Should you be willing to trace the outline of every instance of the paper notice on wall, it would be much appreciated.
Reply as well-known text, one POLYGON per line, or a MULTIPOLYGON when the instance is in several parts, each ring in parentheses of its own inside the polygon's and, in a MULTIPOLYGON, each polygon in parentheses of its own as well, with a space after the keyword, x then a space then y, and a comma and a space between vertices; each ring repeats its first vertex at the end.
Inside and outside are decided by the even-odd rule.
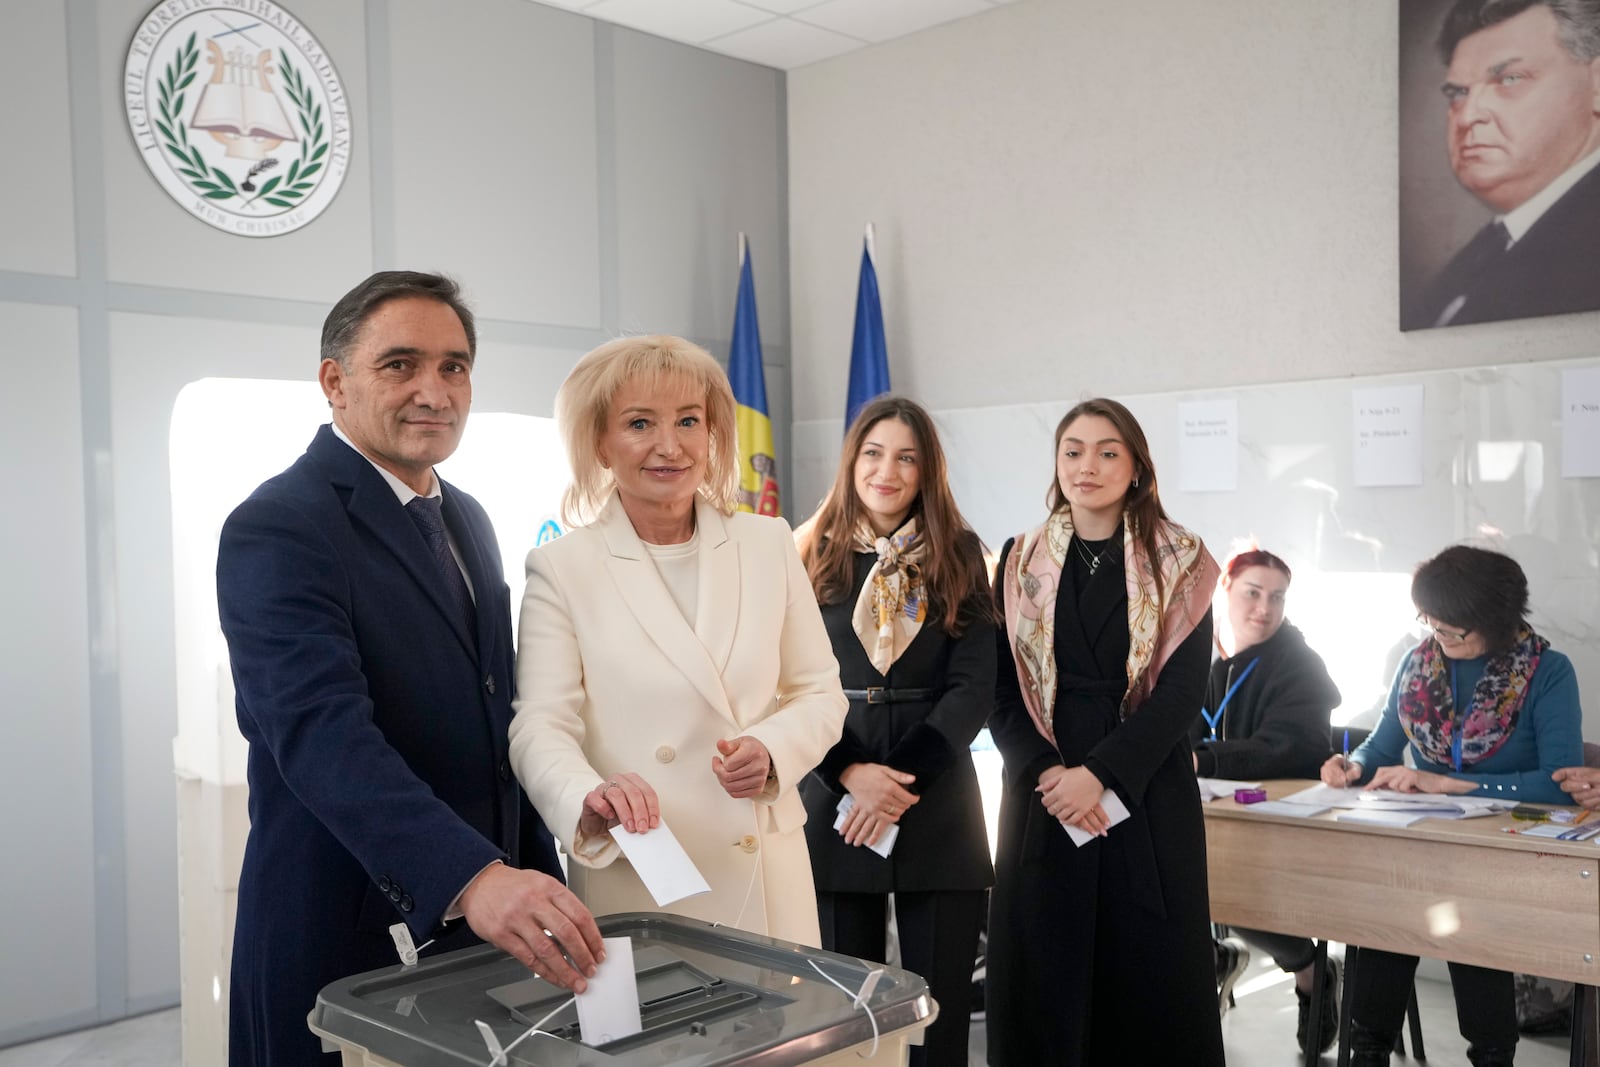
POLYGON ((1237 489, 1238 463, 1237 401, 1233 399, 1179 403, 1179 489, 1188 492, 1229 492, 1237 489))
POLYGON ((1353 459, 1353 481, 1356 486, 1368 487, 1421 485, 1423 481, 1423 414, 1424 386, 1418 384, 1352 389, 1352 402, 1354 421, 1353 459))
POLYGON ((1561 414, 1562 418, 1562 476, 1566 478, 1600 477, 1600 367, 1563 370, 1562 378, 1561 414))

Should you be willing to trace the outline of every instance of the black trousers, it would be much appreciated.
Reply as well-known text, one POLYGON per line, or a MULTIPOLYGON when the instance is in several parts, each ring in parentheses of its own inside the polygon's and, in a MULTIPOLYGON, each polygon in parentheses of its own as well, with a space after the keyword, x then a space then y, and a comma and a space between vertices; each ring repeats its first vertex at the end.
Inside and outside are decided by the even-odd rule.
MULTIPOLYGON (((985 891, 897 892, 894 897, 902 968, 924 977, 939 1008, 938 1019, 925 1033, 923 1046, 911 1046, 910 1067, 967 1067, 971 985, 980 928, 988 905, 985 891)), ((822 948, 872 961, 883 961, 886 952, 887 894, 817 892, 822 948)))
MULTIPOLYGON (((1457 1011, 1459 1031, 1472 1048, 1513 1050, 1518 1040, 1512 973, 1451 962, 1449 966, 1457 1011)), ((1352 1020, 1383 1037, 1398 1034, 1403 1022, 1419 957, 1360 947, 1352 996, 1352 1020)))
POLYGON ((1229 929, 1231 933, 1245 941, 1250 947, 1259 949, 1272 957, 1276 965, 1285 972, 1294 973, 1310 966, 1315 958, 1315 942, 1307 938, 1273 932, 1233 927, 1229 929))

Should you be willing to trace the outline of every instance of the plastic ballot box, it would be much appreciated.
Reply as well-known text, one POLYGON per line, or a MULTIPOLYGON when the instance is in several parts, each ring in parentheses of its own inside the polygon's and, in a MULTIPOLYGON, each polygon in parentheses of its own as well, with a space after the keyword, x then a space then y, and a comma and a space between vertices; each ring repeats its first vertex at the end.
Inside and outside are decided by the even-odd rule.
POLYGON ((324 988, 307 1022, 329 1051, 340 1051, 343 1064, 364 1067, 491 1067, 674 1067, 786 1067, 793 1064, 906 1064, 909 1045, 935 1019, 937 1009, 922 978, 905 971, 674 915, 627 913, 597 919, 603 936, 631 938, 642 1031, 613 1041, 585 1041, 570 993, 534 976, 516 960, 492 946, 483 945, 343 979, 324 988), (506 1052, 497 1060, 491 1040, 506 1052))

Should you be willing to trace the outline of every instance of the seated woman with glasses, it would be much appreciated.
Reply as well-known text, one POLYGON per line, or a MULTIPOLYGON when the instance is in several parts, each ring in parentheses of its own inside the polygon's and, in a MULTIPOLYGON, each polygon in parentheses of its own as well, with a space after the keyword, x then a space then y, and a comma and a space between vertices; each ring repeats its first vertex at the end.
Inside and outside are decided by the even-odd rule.
MULTIPOLYGON (((1582 763, 1581 707, 1572 663, 1527 624, 1528 585, 1520 565, 1502 553, 1457 544, 1417 567, 1411 587, 1419 620, 1432 632, 1403 659, 1376 729, 1350 756, 1334 755, 1322 766, 1321 781, 1332 786, 1364 785, 1410 792, 1471 795, 1520 802, 1559 804, 1568 802, 1552 775, 1557 769, 1582 763), (1402 757, 1408 749, 1415 767, 1403 766, 1402 757)), ((1352 983, 1351 1063, 1356 1067, 1387 1064, 1407 1005, 1417 958, 1362 948, 1352 983)), ((1511 1064, 1518 1035, 1511 973, 1449 963, 1460 1025, 1474 1066, 1511 1064)))

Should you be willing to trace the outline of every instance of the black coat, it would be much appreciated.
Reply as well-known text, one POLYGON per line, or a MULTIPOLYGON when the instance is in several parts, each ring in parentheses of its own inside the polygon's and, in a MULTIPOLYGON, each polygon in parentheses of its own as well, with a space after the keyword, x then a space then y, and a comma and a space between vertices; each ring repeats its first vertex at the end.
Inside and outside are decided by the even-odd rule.
MULTIPOLYGON (((968 619, 960 637, 952 637, 935 623, 940 606, 930 603, 929 620, 885 676, 874 667, 851 623, 856 598, 876 557, 873 553, 857 553, 850 596, 820 607, 846 690, 873 687, 941 690, 933 701, 869 705, 863 700, 852 700, 841 738, 800 786, 807 810, 806 830, 816 888, 824 892, 886 893, 898 891, 982 890, 994 882, 979 787, 968 747, 988 718, 993 699, 995 666, 995 626, 985 618, 968 619), (917 776, 909 790, 921 798, 900 817, 898 841, 886 859, 864 846, 850 846, 834 828, 837 801, 845 794, 838 775, 856 762, 880 763, 917 776)), ((963 549, 976 555, 980 551, 974 537, 963 549)))
MULTIPOLYGON (((989 1062, 997 1067, 1138 1063, 1202 1065, 1223 1064, 1210 929, 1204 828, 1187 731, 1203 689, 1212 636, 1209 614, 1172 654, 1145 703, 1124 719, 1119 716, 1129 645, 1125 576, 1120 548, 1111 550, 1081 597, 1073 566, 1064 568, 1056 603, 1055 653, 1058 669, 1053 745, 1039 734, 1022 700, 1013 656, 1003 631, 999 634, 996 703, 989 725, 1007 766, 990 920, 988 971, 989 1062), (1035 793, 1039 773, 1056 763, 1086 766, 1125 802, 1131 818, 1077 849, 1035 793)), ((996 576, 1003 575, 1012 544, 1006 544, 996 576)))
POLYGON ((1445 307, 1460 296, 1466 299, 1449 326, 1600 309, 1600 269, 1596 269, 1596 255, 1600 245, 1600 169, 1598 165, 1558 199, 1508 251, 1484 230, 1455 255, 1426 288, 1421 300, 1406 316, 1403 329, 1432 327, 1445 307))
POLYGON ((1207 741, 1211 734, 1203 716, 1197 717, 1189 734, 1195 746, 1197 772, 1203 776, 1237 779, 1316 778, 1330 753, 1330 713, 1342 699, 1320 656, 1309 648, 1297 627, 1285 622, 1269 640, 1212 663, 1203 708, 1214 715, 1231 685, 1249 668, 1249 672, 1224 708, 1217 729, 1219 741, 1207 741))

